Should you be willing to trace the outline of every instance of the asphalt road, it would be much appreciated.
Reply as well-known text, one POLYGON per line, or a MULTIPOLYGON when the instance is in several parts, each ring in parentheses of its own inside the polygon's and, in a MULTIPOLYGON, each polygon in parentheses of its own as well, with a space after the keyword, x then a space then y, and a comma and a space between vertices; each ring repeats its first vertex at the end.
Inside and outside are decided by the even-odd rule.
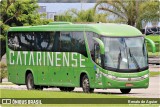
MULTIPOLYGON (((124 96, 129 96, 143 98, 160 98, 160 76, 155 76, 157 77, 151 77, 150 80, 149 88, 145 89, 132 89, 130 93, 128 94, 121 94, 120 90, 118 89, 95 89, 94 93, 95 91, 95 93, 106 94, 106 95, 109 94, 124 96)), ((20 86, 16 85, 0 85, 0 89, 6 89, 21 90, 27 90, 25 85, 20 86)), ((44 88, 44 91, 61 91, 57 88, 44 88)), ((75 88, 75 90, 73 91, 78 92, 82 92, 82 88, 75 88)))

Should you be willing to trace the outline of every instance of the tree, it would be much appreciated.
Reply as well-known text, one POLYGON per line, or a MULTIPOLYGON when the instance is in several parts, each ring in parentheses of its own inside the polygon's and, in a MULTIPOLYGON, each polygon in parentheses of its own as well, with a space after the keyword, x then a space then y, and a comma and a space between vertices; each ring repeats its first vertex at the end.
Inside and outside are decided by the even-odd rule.
POLYGON ((139 29, 141 28, 141 24, 142 20, 144 21, 159 20, 159 5, 158 1, 150 0, 124 0, 102 0, 98 2, 97 3, 95 6, 95 11, 96 9, 104 11, 107 13, 111 13, 116 16, 123 22, 127 23, 129 25, 138 27, 139 29))
POLYGON ((2 81, 2 79, 7 77, 7 65, 1 62, 0 63, 0 84, 2 81))
POLYGON ((2 57, 6 52, 6 42, 5 38, 7 34, 9 27, 18 26, 24 26, 33 25, 46 24, 51 20, 43 19, 40 18, 46 14, 38 14, 38 12, 37 10, 39 7, 36 1, 37 0, 1 0, 0 3, 0 12, 1 14, 0 19, 1 33, 0 38, 1 44, 0 61, 2 57))
POLYGON ((61 15, 60 14, 57 18, 57 21, 63 21, 78 22, 106 22, 106 16, 108 15, 104 14, 100 13, 102 14, 96 14, 93 9, 83 10, 79 11, 75 9, 70 9, 72 10, 69 10, 65 12, 61 15))

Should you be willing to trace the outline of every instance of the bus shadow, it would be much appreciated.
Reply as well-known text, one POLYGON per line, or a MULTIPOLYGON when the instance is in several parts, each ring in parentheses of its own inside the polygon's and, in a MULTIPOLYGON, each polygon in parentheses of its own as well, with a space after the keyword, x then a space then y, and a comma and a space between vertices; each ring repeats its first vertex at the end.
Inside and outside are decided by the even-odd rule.
MULTIPOLYGON (((108 94, 115 95, 125 95, 138 94, 143 94, 141 93, 136 93, 131 91, 131 92, 127 94, 123 94, 120 92, 107 92, 107 90, 101 92, 99 91, 94 91, 93 94, 103 94, 108 95, 106 94, 110 95, 108 94)), ((85 93, 81 90, 73 90, 75 91, 71 91, 71 93, 85 93)), ((59 89, 53 90, 55 88, 48 90, 44 90, 47 91, 55 91, 60 92, 58 91, 63 92, 68 92, 66 91, 60 91, 59 89)))
POLYGON ((111 94, 115 95, 113 94, 118 95, 122 95, 135 94, 141 94, 139 93, 133 93, 131 92, 127 94, 124 94, 120 92, 96 92, 94 93, 101 94, 111 94))
MULTIPOLYGON (((121 94, 123 93, 113 92, 93 92, 93 94, 121 94)), ((82 91, 73 91, 73 93, 85 93, 82 91)))
MULTIPOLYGON (((127 94, 123 94, 120 92, 93 92, 93 94, 106 94, 104 95, 108 94, 117 95, 122 95, 135 94, 141 94, 139 93, 133 93, 131 92, 127 94)), ((82 91, 72 91, 75 93, 85 93, 82 91)))

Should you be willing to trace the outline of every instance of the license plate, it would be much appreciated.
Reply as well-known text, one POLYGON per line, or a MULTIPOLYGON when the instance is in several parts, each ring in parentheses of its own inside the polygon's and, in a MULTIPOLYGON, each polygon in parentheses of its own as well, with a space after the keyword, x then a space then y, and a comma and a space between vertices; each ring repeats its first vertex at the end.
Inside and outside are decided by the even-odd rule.
POLYGON ((134 84, 128 83, 126 83, 126 87, 132 87, 133 85, 134 84))

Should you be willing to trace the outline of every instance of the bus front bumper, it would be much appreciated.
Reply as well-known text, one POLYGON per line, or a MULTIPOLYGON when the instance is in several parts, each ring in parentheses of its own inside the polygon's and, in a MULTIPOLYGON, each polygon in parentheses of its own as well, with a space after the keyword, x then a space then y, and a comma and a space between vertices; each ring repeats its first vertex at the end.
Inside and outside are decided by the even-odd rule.
POLYGON ((115 88, 113 89, 118 88, 116 89, 125 88, 148 88, 149 84, 149 78, 147 73, 146 75, 145 75, 141 77, 131 78, 133 77, 129 78, 120 78, 116 77, 118 78, 111 77, 107 77, 107 79, 105 75, 104 77, 103 86, 105 88, 115 88))

